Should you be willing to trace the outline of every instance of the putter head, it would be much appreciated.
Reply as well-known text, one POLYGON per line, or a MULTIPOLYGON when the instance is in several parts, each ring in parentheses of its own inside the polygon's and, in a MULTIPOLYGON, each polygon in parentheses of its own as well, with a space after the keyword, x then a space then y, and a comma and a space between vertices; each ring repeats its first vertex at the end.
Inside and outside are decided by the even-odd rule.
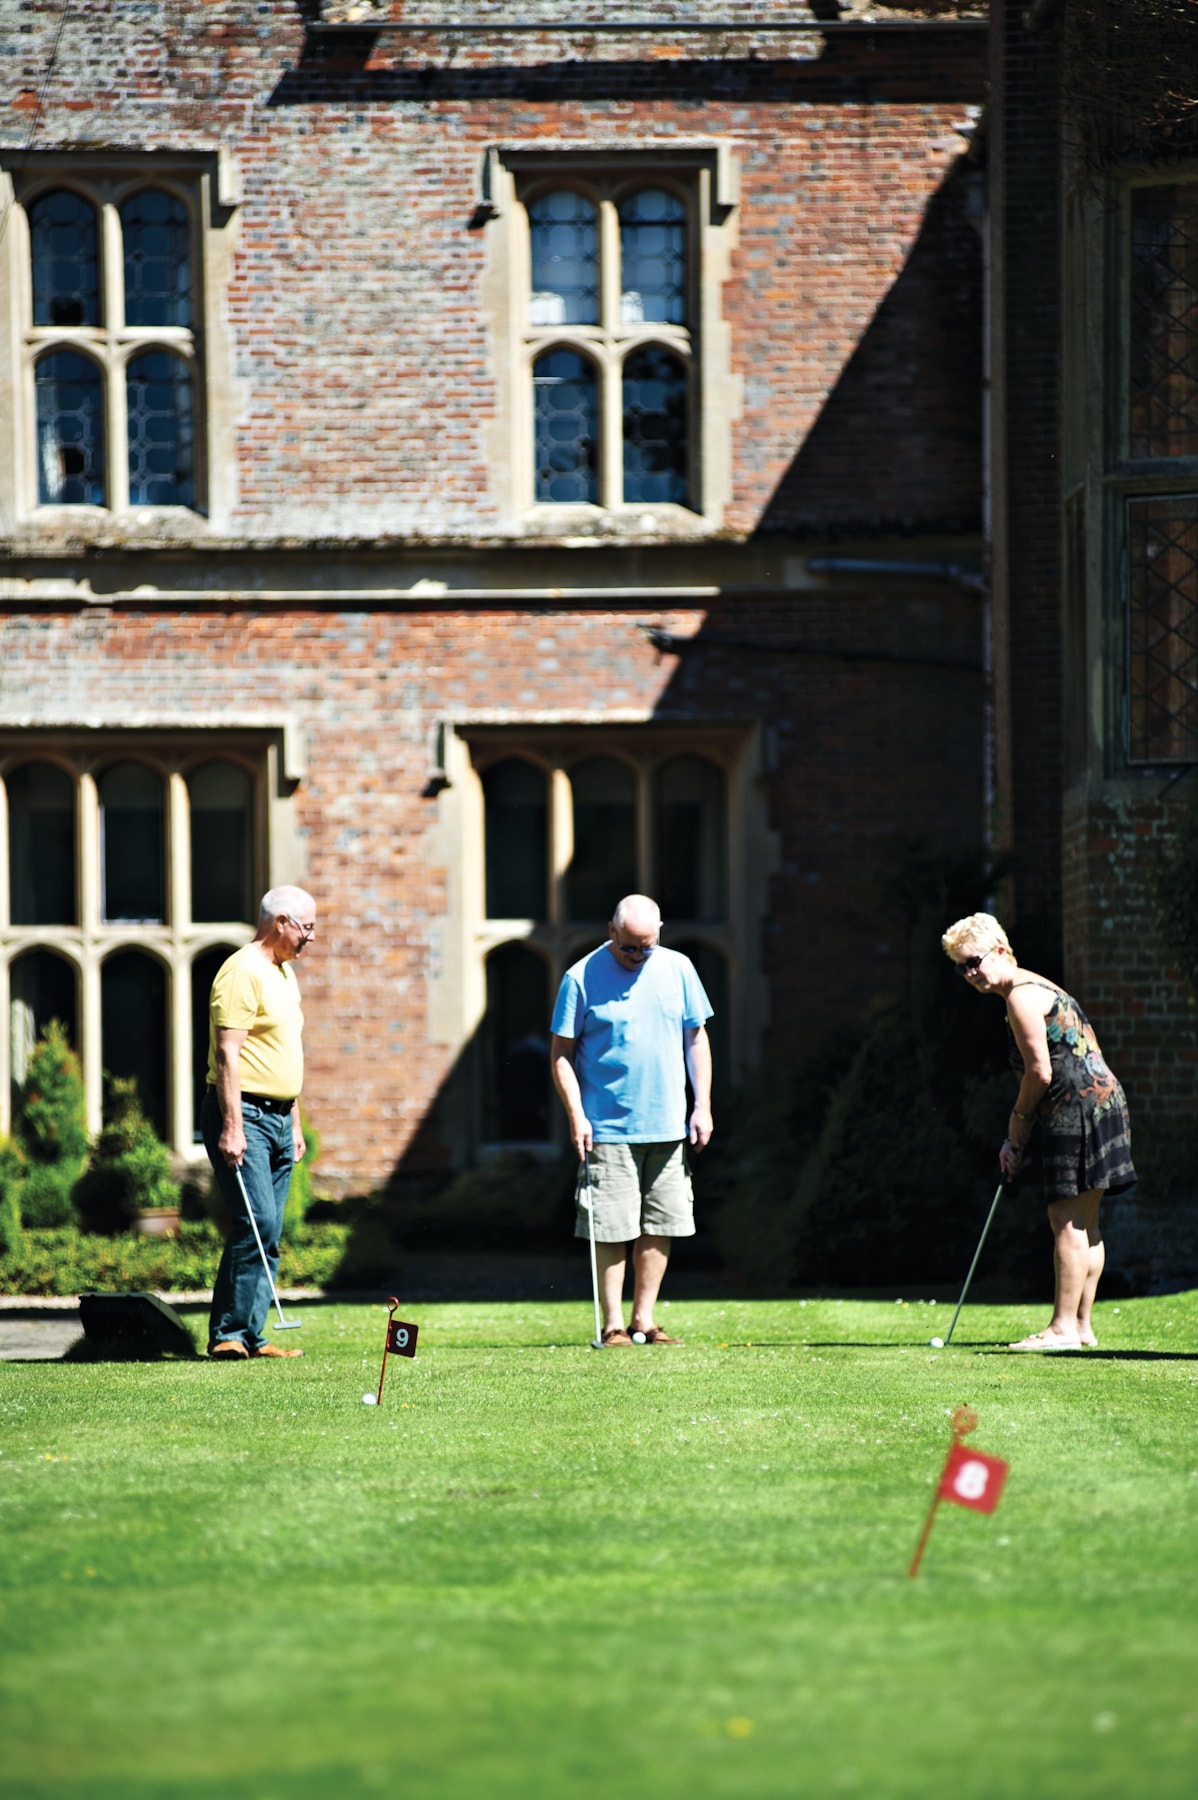
POLYGON ((293 1321, 281 1320, 275 1321, 272 1326, 272 1330, 281 1330, 298 1329, 302 1327, 303 1320, 291 1320, 293 1321))
POLYGON ((597 1338, 589 1341, 589 1347, 594 1349, 601 1350, 606 1347, 600 1338, 597 1338))

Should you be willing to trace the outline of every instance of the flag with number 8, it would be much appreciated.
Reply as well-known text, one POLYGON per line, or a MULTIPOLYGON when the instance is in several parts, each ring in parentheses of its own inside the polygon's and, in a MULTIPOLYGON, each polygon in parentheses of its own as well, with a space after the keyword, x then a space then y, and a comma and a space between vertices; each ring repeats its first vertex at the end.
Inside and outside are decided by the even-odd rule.
POLYGON ((980 1512, 990 1513, 996 1510, 1009 1469, 1006 1461, 968 1448, 964 1443, 958 1442, 950 1450, 937 1492, 939 1497, 980 1512))

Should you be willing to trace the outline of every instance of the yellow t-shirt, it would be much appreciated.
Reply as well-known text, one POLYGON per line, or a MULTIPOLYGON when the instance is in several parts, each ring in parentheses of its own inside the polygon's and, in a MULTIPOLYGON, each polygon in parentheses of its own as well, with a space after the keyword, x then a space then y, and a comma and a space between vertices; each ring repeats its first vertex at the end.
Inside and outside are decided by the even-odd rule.
POLYGON ((243 1093, 253 1093, 276 1099, 293 1099, 300 1094, 303 1082, 302 1013, 299 985, 289 964, 277 965, 265 959, 253 945, 247 945, 230 956, 219 970, 211 989, 208 1071, 209 1085, 217 1084, 216 1043, 219 1028, 249 1032, 240 1050, 240 1085, 243 1093))

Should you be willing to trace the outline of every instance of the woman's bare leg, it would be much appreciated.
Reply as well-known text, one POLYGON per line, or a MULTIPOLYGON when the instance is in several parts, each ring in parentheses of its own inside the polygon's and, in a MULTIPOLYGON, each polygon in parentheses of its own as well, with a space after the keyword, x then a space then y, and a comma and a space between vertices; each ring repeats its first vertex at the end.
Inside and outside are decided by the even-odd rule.
POLYGON ((1105 1261, 1105 1250, 1099 1217, 1103 1191, 1095 1190, 1081 1197, 1086 1203, 1085 1225, 1089 1246, 1088 1268, 1077 1316, 1078 1335, 1082 1344, 1091 1345, 1098 1343, 1091 1324, 1091 1313, 1105 1261))
POLYGON ((1103 1194, 1095 1189, 1072 1198, 1048 1204, 1049 1225, 1053 1233, 1055 1289, 1053 1314, 1048 1327, 1011 1347, 1035 1349, 1078 1347, 1093 1336, 1089 1314, 1103 1266, 1104 1254, 1098 1223, 1098 1212, 1103 1194))

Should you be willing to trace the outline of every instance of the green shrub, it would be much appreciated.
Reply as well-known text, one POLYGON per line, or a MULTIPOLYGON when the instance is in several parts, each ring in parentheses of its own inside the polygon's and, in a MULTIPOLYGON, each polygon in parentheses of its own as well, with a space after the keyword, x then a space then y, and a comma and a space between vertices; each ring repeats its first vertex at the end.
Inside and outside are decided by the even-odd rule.
POLYGON ((302 1160, 294 1165, 284 1214, 281 1241, 294 1241, 316 1198, 313 1184, 314 1168, 320 1153, 320 1136, 301 1107, 301 1123, 306 1146, 306 1154, 302 1160))
POLYGON ((84 1165, 73 1159, 55 1164, 29 1162, 20 1193, 20 1203, 23 1222, 33 1229, 53 1229, 73 1224, 75 1219, 72 1191, 84 1165))
POLYGON ((46 1163, 84 1159, 88 1146, 83 1085, 78 1059, 70 1046, 64 1025, 54 1019, 31 1050, 20 1091, 13 1132, 30 1160, 46 1163))
MULTIPOLYGON (((224 1243, 221 1232, 209 1222, 183 1224, 176 1238, 160 1238, 131 1234, 104 1236, 82 1233, 75 1227, 51 1231, 25 1230, 22 1250, 0 1255, 0 1292, 27 1295, 69 1295, 86 1291, 193 1291, 211 1289, 224 1243)), ((346 1225, 303 1226, 294 1242, 282 1247, 279 1286, 329 1286, 344 1256, 349 1233, 346 1225)))
POLYGON ((24 1157, 18 1145, 9 1138, 0 1138, 0 1257, 20 1253, 23 1245, 22 1220, 20 1197, 26 1166, 24 1157))
POLYGON ((177 1206, 181 1191, 171 1176, 169 1155, 140 1111, 135 1080, 110 1079, 107 1084, 106 1120, 87 1169, 75 1185, 73 1197, 81 1224, 86 1231, 111 1234, 128 1228, 144 1210, 177 1206))

